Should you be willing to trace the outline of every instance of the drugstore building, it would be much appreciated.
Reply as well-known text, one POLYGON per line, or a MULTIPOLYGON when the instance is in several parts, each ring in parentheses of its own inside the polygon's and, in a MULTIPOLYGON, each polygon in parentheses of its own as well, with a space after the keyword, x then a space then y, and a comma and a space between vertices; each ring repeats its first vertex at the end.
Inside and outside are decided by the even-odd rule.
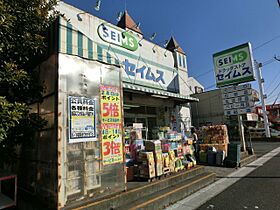
POLYGON ((36 162, 25 161, 25 166, 30 169, 22 175, 24 181, 20 183, 23 188, 35 193, 48 203, 49 207, 64 208, 78 201, 82 201, 91 198, 97 199, 104 196, 125 190, 126 188, 124 160, 123 128, 138 123, 147 129, 147 139, 153 139, 157 138, 153 134, 160 126, 167 126, 181 133, 191 127, 190 108, 190 102, 198 100, 189 96, 191 92, 187 84, 188 76, 186 55, 172 36, 164 48, 145 39, 141 31, 126 10, 117 25, 115 25, 89 14, 63 2, 59 2, 58 10, 64 15, 60 17, 52 31, 50 50, 50 57, 38 66, 42 83, 46 85, 43 103, 32 105, 32 110, 48 121, 48 125, 38 135, 37 147, 32 149, 35 155, 36 162))

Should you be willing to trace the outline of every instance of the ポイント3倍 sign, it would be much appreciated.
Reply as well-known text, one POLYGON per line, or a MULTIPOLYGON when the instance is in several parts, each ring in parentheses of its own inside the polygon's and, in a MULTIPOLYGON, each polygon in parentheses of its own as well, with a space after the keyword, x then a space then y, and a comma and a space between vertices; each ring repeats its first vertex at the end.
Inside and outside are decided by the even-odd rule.
POLYGON ((213 57, 215 75, 216 79, 216 83, 217 87, 221 87, 251 81, 255 80, 253 64, 252 52, 250 42, 245 44, 241 45, 219 52, 214 54, 213 57))

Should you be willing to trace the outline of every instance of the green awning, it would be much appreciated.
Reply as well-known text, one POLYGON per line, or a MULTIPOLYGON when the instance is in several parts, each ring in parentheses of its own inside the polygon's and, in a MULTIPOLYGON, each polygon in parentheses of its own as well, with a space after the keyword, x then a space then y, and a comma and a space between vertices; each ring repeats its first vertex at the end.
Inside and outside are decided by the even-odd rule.
POLYGON ((155 95, 168 97, 173 98, 184 100, 187 100, 187 102, 198 102, 199 100, 199 99, 184 95, 179 94, 166 91, 155 89, 147 87, 139 86, 139 85, 123 83, 123 88, 126 89, 137 91, 145 92, 146 93, 150 93, 151 95, 155 95))

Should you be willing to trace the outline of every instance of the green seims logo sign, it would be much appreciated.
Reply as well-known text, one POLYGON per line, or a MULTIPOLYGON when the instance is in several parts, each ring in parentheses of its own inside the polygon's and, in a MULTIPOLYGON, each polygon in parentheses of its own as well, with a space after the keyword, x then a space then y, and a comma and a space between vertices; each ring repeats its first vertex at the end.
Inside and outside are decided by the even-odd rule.
POLYGON ((240 51, 230 54, 227 55, 219 58, 216 62, 216 66, 220 68, 220 67, 224 67, 234 64, 239 63, 244 61, 248 58, 248 54, 244 51, 240 50, 242 51, 240 51))
POLYGON ((101 39, 106 42, 111 43, 124 48, 132 51, 136 51, 138 48, 138 42, 136 38, 130 33, 126 31, 124 31, 122 32, 114 28, 104 24, 100 24, 98 28, 98 33, 101 39))

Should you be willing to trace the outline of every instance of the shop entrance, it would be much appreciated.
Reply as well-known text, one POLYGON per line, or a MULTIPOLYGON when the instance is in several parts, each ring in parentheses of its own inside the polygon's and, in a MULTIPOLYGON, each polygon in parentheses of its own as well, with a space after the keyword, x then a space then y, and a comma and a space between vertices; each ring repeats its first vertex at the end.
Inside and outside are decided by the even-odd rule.
POLYGON ((138 117, 125 117, 124 120, 125 128, 128 127, 133 127, 134 122, 135 123, 139 123, 142 124, 143 128, 143 137, 146 137, 147 134, 147 139, 154 139, 153 132, 153 130, 156 126, 157 128, 157 120, 156 116, 150 116, 148 117, 140 116, 138 117))

